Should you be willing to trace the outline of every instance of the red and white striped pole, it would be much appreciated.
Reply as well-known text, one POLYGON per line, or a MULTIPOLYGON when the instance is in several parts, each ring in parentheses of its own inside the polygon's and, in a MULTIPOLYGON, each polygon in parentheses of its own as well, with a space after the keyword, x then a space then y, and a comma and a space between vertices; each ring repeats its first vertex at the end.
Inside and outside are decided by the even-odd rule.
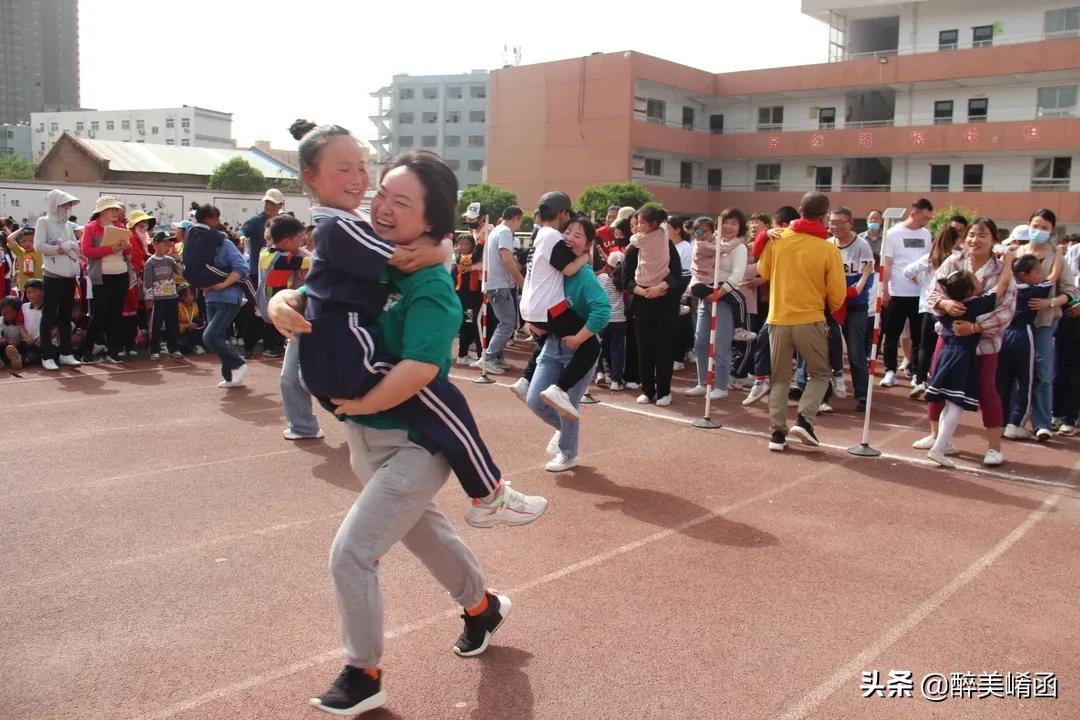
POLYGON ((487 287, 488 279, 487 274, 488 270, 485 262, 482 272, 482 303, 478 320, 481 350, 479 367, 481 372, 478 377, 473 379, 473 382, 479 384, 493 384, 495 381, 488 376, 485 367, 485 362, 487 342, 487 314, 488 310, 487 287))
MULTIPOLYGON (((720 253, 717 247, 714 260, 713 287, 709 300, 712 304, 712 309, 710 327, 710 337, 708 349, 708 357, 704 416, 692 424, 696 427, 706 429, 717 429, 723 426, 711 418, 711 395, 715 380, 715 351, 717 332, 717 318, 719 299, 719 285, 717 281, 720 263, 720 253)), ((714 244, 718 242, 714 234, 714 244)))

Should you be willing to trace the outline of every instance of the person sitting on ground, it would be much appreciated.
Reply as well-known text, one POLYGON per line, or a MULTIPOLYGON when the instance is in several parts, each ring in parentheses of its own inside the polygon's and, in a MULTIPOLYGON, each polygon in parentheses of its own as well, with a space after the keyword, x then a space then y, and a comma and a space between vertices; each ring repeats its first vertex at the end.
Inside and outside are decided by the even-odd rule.
POLYGON ((0 303, 0 359, 11 371, 17 371, 33 359, 34 349, 25 327, 21 321, 21 307, 18 299, 14 297, 6 297, 0 303))
POLYGON ((201 355, 206 353, 202 340, 202 336, 205 325, 201 318, 199 306, 193 290, 189 285, 183 284, 178 286, 179 342, 180 351, 185 354, 191 353, 201 355))

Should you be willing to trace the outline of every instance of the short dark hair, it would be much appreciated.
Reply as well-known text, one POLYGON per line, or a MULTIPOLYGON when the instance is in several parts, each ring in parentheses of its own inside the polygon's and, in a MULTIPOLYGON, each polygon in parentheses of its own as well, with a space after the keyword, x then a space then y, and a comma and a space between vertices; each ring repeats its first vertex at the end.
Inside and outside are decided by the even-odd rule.
POLYGON ((771 226, 772 222, 772 218, 767 214, 763 212, 755 212, 749 216, 748 221, 752 222, 752 221, 756 220, 762 223, 767 226, 771 226))
POLYGON ((640 219, 655 225, 659 225, 668 219, 668 213, 664 208, 656 205, 645 205, 636 211, 635 215, 640 219))
POLYGON ((961 223, 966 227, 969 222, 965 216, 957 214, 949 218, 949 223, 957 222, 961 223))
POLYGON ((207 219, 218 218, 220 217, 220 210, 214 206, 209 204, 205 204, 198 207, 195 212, 195 221, 198 223, 204 223, 207 219))
POLYGON ((713 218, 709 216, 699 216, 694 222, 694 228, 696 229, 703 226, 707 226, 711 232, 715 232, 716 228, 716 224, 713 218))
POLYGON ((667 221, 669 226, 675 231, 679 238, 688 239, 688 234, 685 228, 685 223, 688 218, 686 218, 680 215, 673 215, 668 217, 667 221))
POLYGON ((1034 270, 1036 266, 1040 264, 1041 261, 1033 255, 1026 254, 1017 258, 1013 261, 1012 268, 1014 274, 1019 275, 1029 273, 1034 270))
POLYGON ((803 195, 800 204, 800 215, 804 218, 811 219, 824 217, 829 212, 830 202, 828 196, 823 193, 815 191, 810 191, 803 195))
POLYGON ((292 215, 284 214, 274 217, 270 224, 270 236, 273 243, 276 244, 280 242, 302 234, 305 230, 304 224, 292 215))
POLYGON ((846 216, 849 220, 853 219, 853 215, 852 211, 848 208, 843 206, 839 206, 830 210, 830 214, 835 214, 842 215, 846 216))
POLYGON ((975 291, 977 280, 970 271, 958 270, 937 281, 950 299, 958 301, 962 301, 973 295, 975 291))
POLYGON ((69 222, 77 222, 77 216, 75 215, 71 215, 67 218, 69 222))
POLYGON ((424 217, 430 228, 429 234, 432 239, 440 240, 453 231, 456 218, 458 182, 452 170, 433 152, 422 150, 414 150, 402 154, 389 161, 383 169, 383 178, 388 173, 400 167, 404 167, 415 175, 424 189, 424 217))
POLYGON ((524 216, 524 212, 522 208, 515 205, 511 205, 504 209, 501 215, 501 219, 505 221, 511 221, 524 216))
POLYGON ((933 212, 934 209, 932 203, 928 199, 924 198, 920 198, 911 204, 911 210, 923 210, 933 212))
POLYGON ((24 288, 26 289, 35 288, 43 291, 44 287, 42 279, 35 278, 31 278, 26 281, 24 288))
POLYGON ((736 219, 738 222, 738 228, 737 237, 745 237, 748 230, 748 224, 745 214, 739 208, 728 208, 723 211, 720 216, 720 220, 721 224, 730 219, 736 219))
POLYGON ((1048 208, 1042 208, 1035 211, 1029 220, 1038 217, 1043 219, 1050 223, 1052 227, 1056 228, 1056 214, 1048 208))
POLYGON ((17 313, 21 308, 21 304, 18 298, 9 296, 0 300, 0 309, 7 308, 14 309, 17 313))
POLYGON ((790 225, 793 221, 798 219, 800 215, 798 210, 791 206, 790 205, 780 206, 774 215, 776 222, 781 225, 790 225))
POLYGON ((594 242, 596 234, 596 227, 587 216, 580 214, 573 217, 570 222, 570 225, 576 224, 580 224, 586 236, 587 241, 590 245, 594 242))

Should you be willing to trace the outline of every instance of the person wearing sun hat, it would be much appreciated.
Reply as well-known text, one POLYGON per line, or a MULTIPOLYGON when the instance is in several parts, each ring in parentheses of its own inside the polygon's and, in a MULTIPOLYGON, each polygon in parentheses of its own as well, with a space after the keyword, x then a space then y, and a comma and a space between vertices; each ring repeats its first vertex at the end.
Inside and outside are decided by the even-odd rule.
POLYGON ((156 224, 156 219, 141 209, 135 209, 126 220, 126 227, 131 233, 129 242, 131 249, 129 260, 136 282, 130 284, 125 298, 122 315, 125 348, 129 357, 137 355, 135 342, 138 330, 138 313, 142 304, 141 284, 137 281, 143 276, 144 267, 150 254, 148 247, 151 241, 150 232, 156 224))
POLYGON ((93 299, 91 307, 91 318, 86 337, 80 349, 84 361, 92 359, 92 349, 103 331, 106 336, 106 362, 119 362, 124 343, 122 316, 124 301, 131 283, 130 246, 118 246, 101 245, 108 226, 124 228, 117 220, 123 212, 123 205, 112 196, 104 195, 97 199, 90 221, 84 228, 80 244, 82 255, 87 258, 87 272, 93 288, 93 299))

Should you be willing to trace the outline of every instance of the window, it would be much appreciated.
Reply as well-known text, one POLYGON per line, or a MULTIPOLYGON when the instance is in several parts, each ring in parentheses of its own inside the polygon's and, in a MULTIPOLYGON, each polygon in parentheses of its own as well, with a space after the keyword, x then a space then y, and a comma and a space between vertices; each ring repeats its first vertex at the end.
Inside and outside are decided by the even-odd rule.
POLYGON ((76 125, 76 132, 80 133, 84 131, 85 129, 85 123, 83 122, 77 122, 76 125))
POLYGON ((175 145, 175 140, 171 138, 167 138, 165 142, 166 145, 175 145))
POLYGON ((755 191, 779 191, 781 166, 778 162, 774 164, 760 164, 756 165, 755 174, 755 183, 754 187, 755 191))
POLYGON ((142 134, 145 134, 145 120, 137 120, 136 123, 137 131, 142 134))
POLYGON ((121 123, 121 128, 124 130, 130 130, 130 120, 122 120, 121 123))
POLYGON ((652 99, 647 99, 646 110, 647 121, 657 124, 663 125, 666 121, 666 105, 663 101, 652 99))
POLYGON ((836 125, 836 107, 824 107, 819 109, 818 119, 819 123, 819 129, 834 129, 836 125))
POLYGON ((58 122, 50 122, 50 132, 56 132, 59 130, 59 126, 58 122))
POLYGON ((833 184, 833 168, 830 166, 820 166, 815 168, 815 190, 823 192, 831 192, 833 184))
POLYGON ((181 124, 182 128, 187 129, 191 128, 190 127, 190 118, 181 118, 181 124))
POLYGON ((1056 10, 1045 11, 1044 29, 1046 36, 1063 36, 1076 35, 1080 29, 1080 7, 1075 7, 1056 10))
POLYGON ((978 192, 982 190, 983 178, 983 164, 965 164, 963 167, 963 188, 964 192, 978 192))
POLYGON ((1054 158, 1035 158, 1033 165, 1033 169, 1031 191, 1037 191, 1053 190, 1058 191, 1068 191, 1071 172, 1071 157, 1056 157, 1054 158))
POLYGON ((185 138, 181 139, 181 146, 190 146, 190 140, 185 138))
POLYGON ((447 97, 450 99, 461 99, 463 96, 463 91, 462 87, 458 86, 451 86, 447 88, 447 97))
POLYGON ((468 170, 474 172, 478 172, 482 171, 483 167, 483 160, 473 159, 468 161, 468 170))
POLYGON ((722 182, 723 172, 721 168, 714 168, 707 171, 707 182, 708 190, 713 191, 718 191, 722 189, 722 182))
POLYGON ((461 137, 456 135, 449 135, 445 137, 445 143, 446 147, 460 147, 461 143, 461 137))
POLYGON ((461 111, 449 111, 446 115, 446 124, 457 124, 461 122, 461 111))
POLYGON ((110 121, 106 121, 106 130, 111 131, 115 130, 115 121, 109 120, 110 121))
POLYGON ((158 126, 152 126, 151 130, 151 134, 155 135, 159 134, 159 130, 158 126))
POLYGON ((422 90, 422 97, 425 99, 438 99, 438 87, 424 87, 422 90))
POLYGON ((714 114, 710 116, 709 126, 711 134, 723 134, 724 130, 724 114, 714 114))
POLYGON ((426 135, 421 137, 421 146, 424 148, 432 148, 436 147, 437 143, 437 136, 431 135, 426 135))
POLYGON ((934 124, 951 124, 953 116, 953 101, 947 100, 945 101, 936 101, 934 105, 934 124))
POLYGON ((693 130, 695 117, 695 112, 694 108, 684 106, 682 110, 682 127, 686 130, 693 130))
POLYGON ((662 160, 655 158, 646 158, 644 164, 644 171, 646 175, 658 177, 662 175, 662 160))
POLYGON ((958 46, 958 29, 952 29, 950 30, 943 30, 939 32, 939 51, 948 51, 955 50, 958 46))
POLYGON ((175 129, 175 119, 172 117, 167 117, 165 124, 166 129, 175 129))
POLYGON ((410 100, 414 99, 415 93, 414 88, 400 88, 398 96, 400 100, 410 100))
POLYGON ((759 107, 758 126, 757 130, 773 130, 782 128, 783 120, 783 106, 759 107))
POLYGON ((992 25, 987 25, 983 26, 977 26, 972 28, 972 33, 973 47, 977 48, 982 47, 990 47, 993 43, 993 39, 994 29, 992 25))
POLYGON ((398 118, 399 124, 412 124, 414 121, 414 114, 411 112, 400 112, 398 118))
POLYGON ((91 130, 93 131, 97 131, 100 129, 100 125, 99 121, 92 121, 90 125, 91 130))
POLYGON ((414 144, 414 140, 413 136, 403 136, 399 136, 398 145, 402 148, 411 148, 414 144))
POLYGON ((474 123, 486 123, 486 111, 470 111, 469 116, 469 122, 474 123))
POLYGON ((930 190, 934 192, 947 192, 949 188, 951 168, 949 165, 930 165, 930 190))
POLYGON ((1038 89, 1037 117, 1070 117, 1074 115, 1077 101, 1077 85, 1043 88, 1038 89))
POLYGON ((477 148, 484 147, 484 135, 470 135, 468 139, 468 146, 477 148))
POLYGON ((988 98, 973 98, 968 101, 968 123, 982 122, 986 122, 988 113, 988 98))
POLYGON ((460 168, 460 161, 456 159, 449 159, 445 161, 447 165, 451 170, 457 172, 460 168))
POLYGON ((687 161, 680 161, 680 187, 687 189, 692 188, 693 182, 693 166, 691 162, 687 161))
POLYGON ((425 124, 433 124, 437 123, 438 119, 437 113, 433 112, 423 112, 422 115, 422 122, 425 124))
POLYGON ((470 98, 477 99, 482 99, 486 98, 486 86, 479 85, 475 85, 470 87, 470 98))
POLYGON ((45 151, 45 143, 43 142, 41 143, 40 144, 39 151, 42 153, 46 152, 45 151))

